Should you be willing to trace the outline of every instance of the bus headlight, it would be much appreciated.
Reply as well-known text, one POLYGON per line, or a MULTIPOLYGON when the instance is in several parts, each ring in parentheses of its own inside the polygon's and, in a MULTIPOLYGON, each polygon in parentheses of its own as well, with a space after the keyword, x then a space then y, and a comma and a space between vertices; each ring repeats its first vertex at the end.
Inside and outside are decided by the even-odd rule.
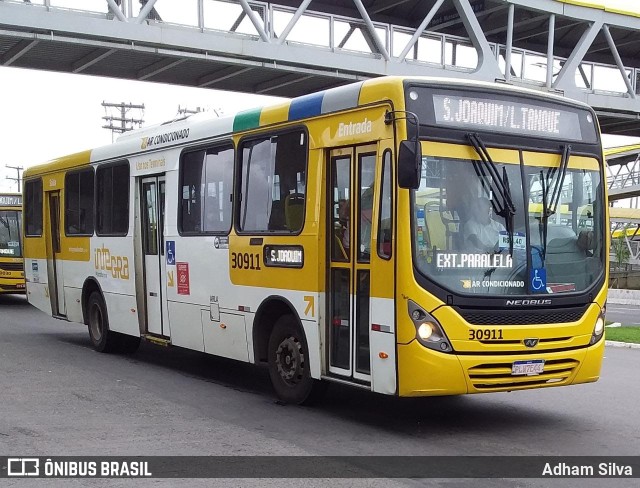
POLYGON ((419 337, 423 340, 428 340, 433 334, 434 327, 429 323, 425 322, 420 325, 417 332, 419 337))
POLYGON ((596 320, 592 334, 590 342, 591 346, 592 345, 598 342, 602 337, 604 333, 605 327, 605 317, 603 312, 601 312, 596 320))
POLYGON ((443 352, 449 352, 453 351, 452 347, 444 331, 438 321, 413 301, 408 300, 408 312, 416 329, 416 339, 425 347, 443 352))

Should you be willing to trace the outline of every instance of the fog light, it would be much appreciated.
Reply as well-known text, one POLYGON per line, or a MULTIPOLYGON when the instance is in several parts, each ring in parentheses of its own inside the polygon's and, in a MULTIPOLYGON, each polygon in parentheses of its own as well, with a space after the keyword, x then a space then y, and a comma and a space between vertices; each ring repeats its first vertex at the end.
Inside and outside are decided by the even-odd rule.
POLYGON ((419 337, 423 340, 427 340, 428 339, 432 336, 433 332, 433 328, 432 324, 428 323, 424 323, 420 325, 418 329, 418 333, 419 337))

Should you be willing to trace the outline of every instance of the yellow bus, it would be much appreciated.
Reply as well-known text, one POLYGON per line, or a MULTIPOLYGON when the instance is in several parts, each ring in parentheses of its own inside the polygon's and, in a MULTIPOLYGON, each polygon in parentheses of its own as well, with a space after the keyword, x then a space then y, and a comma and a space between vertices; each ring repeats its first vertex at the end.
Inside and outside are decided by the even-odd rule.
POLYGON ((267 366, 276 393, 284 402, 301 403, 315 400, 328 382, 339 382, 387 395, 416 396, 493 392, 593 382, 599 377, 604 348, 604 312, 607 289, 607 211, 602 147, 595 113, 587 106, 557 97, 509 86, 423 78, 382 77, 309 95, 215 120, 198 116, 125 134, 112 145, 60 158, 25 171, 25 242, 28 301, 59 319, 86 324, 97 351, 135 351, 141 339, 267 366))
POLYGON ((25 294, 25 283, 21 233, 22 221, 22 195, 13 193, 0 193, 0 294, 25 294))

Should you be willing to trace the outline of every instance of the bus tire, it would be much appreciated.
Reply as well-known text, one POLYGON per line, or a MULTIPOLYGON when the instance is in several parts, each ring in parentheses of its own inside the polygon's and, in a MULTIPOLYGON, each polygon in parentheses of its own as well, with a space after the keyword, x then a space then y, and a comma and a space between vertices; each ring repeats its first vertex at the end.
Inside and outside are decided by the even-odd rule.
POLYGON ((296 319, 291 315, 284 315, 277 320, 269 338, 268 355, 269 374, 274 390, 281 401, 290 404, 309 404, 314 403, 320 399, 325 389, 326 384, 312 378, 310 374, 310 365, 308 359, 308 349, 305 337, 296 319))
POLYGON ((100 292, 94 291, 90 296, 87 305, 87 323, 91 342, 96 351, 106 353, 114 351, 118 342, 118 338, 114 332, 110 331, 109 326, 106 305, 100 292))

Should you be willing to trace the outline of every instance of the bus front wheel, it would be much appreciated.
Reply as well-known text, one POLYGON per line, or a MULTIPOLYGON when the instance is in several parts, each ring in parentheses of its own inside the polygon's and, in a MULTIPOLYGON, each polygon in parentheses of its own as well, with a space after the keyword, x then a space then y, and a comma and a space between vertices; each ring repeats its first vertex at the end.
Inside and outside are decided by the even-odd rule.
POLYGON ((109 330, 108 316, 105 303, 101 293, 94 291, 90 296, 87 305, 87 314, 89 335, 93 346, 96 351, 105 353, 114 351, 117 339, 114 332, 109 330))
POLYGON ((268 355, 269 375, 275 391, 277 395, 283 402, 293 404, 310 404, 318 401, 324 392, 326 384, 311 377, 308 351, 308 347, 303 333, 295 318, 290 315, 285 315, 276 322, 269 338, 268 355))

